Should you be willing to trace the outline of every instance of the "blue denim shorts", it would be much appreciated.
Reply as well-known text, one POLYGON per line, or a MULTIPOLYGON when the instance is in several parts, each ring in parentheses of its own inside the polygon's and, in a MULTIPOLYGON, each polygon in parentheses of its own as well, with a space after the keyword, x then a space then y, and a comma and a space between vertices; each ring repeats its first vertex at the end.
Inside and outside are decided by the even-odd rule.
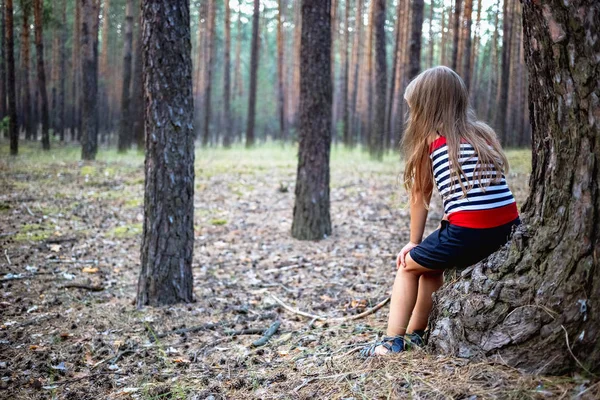
POLYGON ((464 268, 477 263, 496 251, 509 240, 514 228, 520 224, 520 219, 518 218, 507 224, 492 228, 481 229, 467 228, 452 225, 443 219, 441 228, 430 235, 421 243, 410 251, 411 258, 423 267, 438 270, 442 270, 455 267, 464 268))

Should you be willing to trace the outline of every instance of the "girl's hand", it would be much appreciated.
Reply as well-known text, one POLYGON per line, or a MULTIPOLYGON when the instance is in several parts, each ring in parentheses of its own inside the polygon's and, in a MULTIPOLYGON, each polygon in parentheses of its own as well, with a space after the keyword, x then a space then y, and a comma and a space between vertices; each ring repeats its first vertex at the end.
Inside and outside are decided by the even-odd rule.
POLYGON ((410 251, 411 250, 417 246, 418 246, 418 243, 410 242, 404 246, 397 256, 397 269, 399 269, 401 265, 402 267, 406 267, 406 256, 410 251))

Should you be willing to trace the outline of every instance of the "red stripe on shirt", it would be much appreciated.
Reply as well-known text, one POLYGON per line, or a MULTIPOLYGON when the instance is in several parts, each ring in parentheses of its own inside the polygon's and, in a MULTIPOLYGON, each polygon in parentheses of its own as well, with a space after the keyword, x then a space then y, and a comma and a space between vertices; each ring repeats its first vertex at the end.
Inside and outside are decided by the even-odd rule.
POLYGON ((512 222, 519 216, 516 203, 512 203, 505 206, 485 210, 459 211, 448 214, 448 220, 450 224, 461 227, 480 229, 497 227, 512 222))
POLYGON ((430 145, 430 154, 447 143, 446 138, 442 136, 440 136, 440 137, 434 140, 430 145))

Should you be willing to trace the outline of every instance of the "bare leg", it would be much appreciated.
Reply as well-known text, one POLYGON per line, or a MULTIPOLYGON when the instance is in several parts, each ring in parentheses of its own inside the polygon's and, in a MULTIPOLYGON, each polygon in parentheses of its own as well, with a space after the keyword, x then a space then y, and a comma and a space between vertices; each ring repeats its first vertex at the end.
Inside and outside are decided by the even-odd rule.
POLYGON ((407 331, 411 333, 417 330, 425 330, 427 327, 429 315, 433 305, 432 294, 442 286, 443 282, 443 271, 436 272, 422 274, 419 279, 418 294, 417 300, 411 316, 407 331))
MULTIPOLYGON (((409 254, 406 258, 406 267, 401 267, 398 269, 394 284, 390 304, 390 311, 388 320, 387 335, 392 336, 404 335, 408 326, 411 315, 417 301, 419 286, 419 279, 421 275, 432 271, 416 263, 409 254)), ((385 354, 388 352, 382 345, 376 348, 375 353, 379 355, 385 354)))

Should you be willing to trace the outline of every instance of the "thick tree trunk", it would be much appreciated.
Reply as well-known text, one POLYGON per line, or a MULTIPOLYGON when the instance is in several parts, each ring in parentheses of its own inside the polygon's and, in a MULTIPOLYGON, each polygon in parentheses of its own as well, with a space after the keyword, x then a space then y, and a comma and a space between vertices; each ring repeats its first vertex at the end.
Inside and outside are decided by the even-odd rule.
POLYGON ((137 306, 155 306, 180 302, 191 302, 193 298, 193 286, 192 263, 194 236, 193 222, 194 164, 193 95, 189 0, 142 0, 146 144, 144 214, 144 223, 141 254, 141 270, 138 283, 137 306))
POLYGON ((461 53, 461 58, 459 59, 460 65, 460 70, 463 78, 468 90, 470 86, 471 76, 471 66, 470 62, 471 58, 472 44, 471 32, 472 28, 472 16, 473 0, 465 0, 464 6, 463 23, 462 29, 463 31, 463 39, 462 44, 463 50, 461 53))
POLYGON ((422 30, 423 20, 424 0, 412 0, 411 27, 411 32, 409 52, 410 52, 409 59, 409 64, 408 79, 410 80, 420 73, 420 60, 421 48, 422 30))
POLYGON ((82 80, 82 160, 94 160, 96 156, 98 144, 98 52, 97 46, 99 5, 97 0, 81 0, 82 22, 81 26, 82 80))
POLYGON ((460 37, 460 17, 462 0, 455 0, 455 5, 453 19, 453 48, 452 53, 451 68, 456 71, 458 66, 459 41, 460 37))
POLYGON ((373 148, 372 156, 381 161, 383 156, 386 125, 385 124, 387 74, 386 53, 386 37, 385 32, 386 4, 386 0, 375 0, 375 21, 375 56, 376 60, 375 65, 375 110, 373 124, 373 131, 371 135, 373 143, 371 147, 373 148))
POLYGON ((47 93, 44 60, 43 31, 43 22, 42 18, 43 6, 43 0, 34 0, 35 38, 37 62, 38 89, 40 94, 40 99, 42 134, 42 147, 45 151, 50 149, 49 127, 49 119, 48 98, 47 93))
POLYGON ((202 146, 206 147, 210 140, 211 105, 212 85, 212 79, 214 64, 214 52, 216 12, 216 4, 215 0, 209 0, 208 5, 208 14, 207 47, 206 69, 204 95, 203 99, 204 105, 204 116, 203 127, 202 146))
POLYGON ((567 5, 561 2, 548 3, 524 2, 525 58, 531 77, 529 84, 533 133, 533 169, 530 181, 530 194, 522 210, 525 226, 517 230, 511 243, 486 260, 462 272, 460 279, 447 285, 438 293, 435 314, 432 318, 430 343, 436 351, 474 358, 486 357, 535 373, 562 373, 583 368, 595 373, 600 372, 600 347, 597 339, 600 333, 600 263, 600 140, 598 99, 600 95, 600 72, 596 62, 597 46, 589 40, 599 35, 600 4, 592 0, 574 0, 567 5))
POLYGON ((29 17, 31 13, 31 0, 21 0, 22 23, 20 48, 21 52, 21 79, 20 83, 21 99, 21 109, 20 116, 22 120, 22 124, 25 131, 25 138, 28 140, 36 140, 37 136, 35 128, 32 122, 32 107, 30 83, 30 22, 29 17))
POLYGON ((295 202, 293 214, 292 237, 303 240, 319 240, 331 234, 329 172, 329 166, 331 139, 332 99, 331 69, 331 39, 330 0, 302 0, 301 80, 300 101, 300 132, 299 155, 295 193, 295 202))
POLYGON ((121 153, 127 150, 131 147, 132 139, 132 120, 130 110, 130 106, 131 102, 130 93, 132 66, 132 53, 133 31, 133 0, 126 0, 125 30, 123 56, 123 81, 121 101, 121 117, 118 144, 118 149, 121 153))
POLYGON ((18 155, 18 148, 19 134, 17 126, 16 98, 15 85, 15 73, 14 50, 14 33, 13 24, 14 20, 13 7, 13 0, 6 0, 6 27, 6 46, 7 56, 6 60, 7 66, 7 86, 8 104, 9 126, 10 148, 10 155, 18 155))
POLYGON ((277 93, 278 97, 277 101, 278 107, 279 131, 279 138, 284 142, 287 138, 285 119, 285 98, 284 75, 284 50, 283 27, 283 20, 284 0, 278 0, 278 7, 277 40, 277 57, 278 85, 277 93))
POLYGON ((230 0, 225 0, 225 19, 224 23, 225 37, 225 45, 223 65, 224 69, 223 104, 223 144, 225 148, 230 147, 232 140, 231 108, 230 104, 231 92, 231 61, 230 63, 231 55, 231 19, 230 0))
POLYGON ((255 141, 254 132, 255 125, 256 103, 257 77, 258 69, 259 33, 260 1, 261 0, 254 0, 254 6, 252 31, 251 48, 250 79, 249 89, 248 112, 246 135, 246 147, 252 147, 255 141))

